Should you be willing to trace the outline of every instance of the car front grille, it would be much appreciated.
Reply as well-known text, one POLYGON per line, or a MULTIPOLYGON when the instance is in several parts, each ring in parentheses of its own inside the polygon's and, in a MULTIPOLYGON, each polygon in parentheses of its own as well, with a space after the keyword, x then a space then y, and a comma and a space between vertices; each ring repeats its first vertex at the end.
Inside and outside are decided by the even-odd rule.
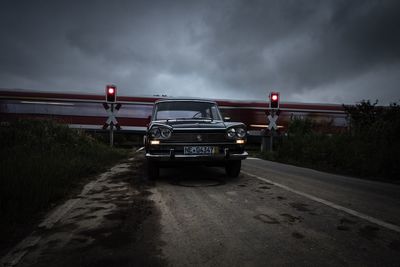
POLYGON ((172 135, 169 139, 165 140, 165 142, 172 143, 208 143, 219 142, 223 142, 227 141, 225 133, 178 133, 174 132, 176 133, 172 133, 172 135))

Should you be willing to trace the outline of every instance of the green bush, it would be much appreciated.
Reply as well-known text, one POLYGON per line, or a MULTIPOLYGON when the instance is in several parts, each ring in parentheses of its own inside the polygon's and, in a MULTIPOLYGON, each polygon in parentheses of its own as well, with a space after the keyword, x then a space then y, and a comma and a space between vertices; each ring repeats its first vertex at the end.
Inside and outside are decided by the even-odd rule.
MULTIPOLYGON (((372 104, 368 101, 363 101, 359 104, 351 107, 346 107, 346 111, 349 117, 349 130, 345 132, 327 135, 316 130, 316 125, 313 121, 306 119, 294 119, 289 124, 287 136, 282 138, 276 145, 276 149, 273 158, 279 161, 322 169, 330 171, 380 179, 385 178, 396 180, 400 180, 400 141, 398 137, 400 130, 400 107, 396 104, 392 104, 387 107, 377 107, 376 103, 372 104)), ((267 156, 271 159, 271 154, 267 156)))
POLYGON ((97 141, 83 132, 70 129, 66 126, 58 124, 50 120, 18 120, 7 126, 0 127, 0 219, 12 222, 23 221, 39 211, 49 207, 50 203, 58 200, 70 192, 72 188, 78 184, 81 178, 104 170, 106 166, 126 156, 126 152, 110 148, 106 145, 97 141))

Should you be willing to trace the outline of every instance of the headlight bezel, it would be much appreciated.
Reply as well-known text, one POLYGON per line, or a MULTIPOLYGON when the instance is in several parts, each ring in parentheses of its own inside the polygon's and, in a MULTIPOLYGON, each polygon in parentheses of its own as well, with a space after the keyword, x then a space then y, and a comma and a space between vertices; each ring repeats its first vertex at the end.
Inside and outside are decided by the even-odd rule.
POLYGON ((151 128, 149 131, 149 135, 151 139, 159 140, 163 140, 168 139, 172 136, 172 129, 171 127, 155 125, 156 126, 151 127, 151 128))
POLYGON ((247 134, 245 127, 241 126, 232 126, 234 127, 229 127, 226 132, 226 137, 227 135, 228 139, 234 139, 232 140, 239 139, 245 139, 247 134))
POLYGON ((153 127, 149 132, 151 137, 154 138, 159 138, 161 135, 160 129, 157 127, 153 127))
POLYGON ((245 129, 241 127, 238 127, 236 130, 236 134, 238 138, 244 138, 246 137, 246 133, 247 134, 245 129))
POLYGON ((161 127, 163 128, 160 128, 160 133, 162 138, 165 139, 169 139, 171 137, 172 133, 171 129, 165 127, 161 127))
POLYGON ((227 134, 228 138, 232 139, 236 137, 236 132, 235 128, 232 127, 227 130, 227 134))

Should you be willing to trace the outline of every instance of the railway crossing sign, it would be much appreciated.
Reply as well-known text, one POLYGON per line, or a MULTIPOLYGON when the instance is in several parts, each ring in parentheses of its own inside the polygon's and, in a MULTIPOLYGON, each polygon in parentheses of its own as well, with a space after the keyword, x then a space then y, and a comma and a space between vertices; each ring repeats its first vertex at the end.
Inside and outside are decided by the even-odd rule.
POLYGON ((103 103, 103 107, 104 107, 108 114, 108 118, 104 125, 103 124, 103 129, 107 129, 110 125, 110 127, 115 126, 119 131, 121 128, 116 117, 116 115, 121 107, 122 105, 119 103, 115 105, 115 109, 114 106, 114 104, 108 105, 108 103, 103 103))
POLYGON ((268 129, 271 130, 273 129, 276 130, 278 129, 277 124, 277 120, 279 116, 276 114, 269 114, 267 117, 269 121, 268 129))
POLYGON ((267 112, 266 110, 267 120, 267 126, 269 130, 269 136, 267 136, 267 132, 264 132, 262 136, 261 152, 268 151, 266 150, 273 151, 273 139, 275 134, 276 136, 276 132, 278 129, 277 121, 279 117, 280 112, 279 107, 280 97, 280 93, 278 92, 270 92, 269 97, 269 106, 267 112), (269 148, 267 141, 269 138, 269 148))

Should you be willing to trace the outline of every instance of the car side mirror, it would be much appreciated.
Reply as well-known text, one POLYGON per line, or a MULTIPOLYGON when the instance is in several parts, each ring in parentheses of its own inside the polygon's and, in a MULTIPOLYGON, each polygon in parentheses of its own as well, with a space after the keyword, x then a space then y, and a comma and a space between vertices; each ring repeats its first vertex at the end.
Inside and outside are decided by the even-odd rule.
POLYGON ((222 119, 226 122, 230 122, 231 121, 231 117, 225 117, 222 119))
POLYGON ((149 116, 147 118, 147 124, 150 124, 151 120, 151 118, 153 117, 149 116))

